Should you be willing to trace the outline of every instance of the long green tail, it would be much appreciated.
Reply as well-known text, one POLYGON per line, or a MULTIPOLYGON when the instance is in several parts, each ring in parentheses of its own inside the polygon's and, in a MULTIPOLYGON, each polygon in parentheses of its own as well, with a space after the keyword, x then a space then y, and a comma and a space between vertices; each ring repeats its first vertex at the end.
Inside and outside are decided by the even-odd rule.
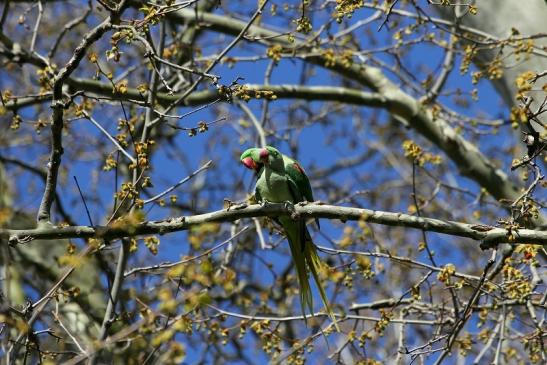
POLYGON ((309 269, 313 276, 317 286, 323 303, 328 315, 331 319, 337 331, 340 332, 340 329, 337 322, 336 318, 328 300, 326 293, 320 281, 318 274, 318 270, 321 266, 321 262, 317 252, 316 246, 314 244, 311 240, 307 240, 305 244, 304 252, 307 264, 309 269))
POLYGON ((288 238, 291 252, 294 263, 300 288, 300 299, 301 309, 307 324, 306 309, 307 305, 309 312, 313 314, 313 300, 312 293, 308 278, 306 264, 306 260, 303 252, 297 242, 290 238, 290 234, 288 238))
POLYGON ((310 313, 313 315, 313 298, 308 276, 308 268, 311 273, 315 281, 319 291, 321 299, 328 315, 331 319, 337 331, 340 331, 336 318, 329 303, 326 293, 320 281, 318 271, 321 266, 321 261, 317 253, 317 249, 311 240, 309 233, 304 225, 305 235, 298 235, 298 222, 282 222, 286 231, 288 240, 296 270, 300 288, 300 298, 302 311, 307 324, 307 320, 305 307, 307 306, 310 313), (304 250, 298 241, 304 239, 304 250))

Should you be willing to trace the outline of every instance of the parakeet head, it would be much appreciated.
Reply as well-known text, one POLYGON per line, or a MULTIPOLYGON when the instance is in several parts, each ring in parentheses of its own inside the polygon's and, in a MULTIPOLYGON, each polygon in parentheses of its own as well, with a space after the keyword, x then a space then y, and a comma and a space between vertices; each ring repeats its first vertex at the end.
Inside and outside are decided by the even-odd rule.
POLYGON ((243 152, 239 160, 248 168, 255 171, 259 171, 265 164, 273 167, 271 168, 279 167, 283 167, 283 158, 281 153, 275 148, 270 146, 266 146, 265 148, 250 148, 243 152))
POLYGON ((240 158, 241 163, 247 168, 258 172, 262 167, 263 163, 260 158, 260 148, 250 148, 243 152, 240 158))

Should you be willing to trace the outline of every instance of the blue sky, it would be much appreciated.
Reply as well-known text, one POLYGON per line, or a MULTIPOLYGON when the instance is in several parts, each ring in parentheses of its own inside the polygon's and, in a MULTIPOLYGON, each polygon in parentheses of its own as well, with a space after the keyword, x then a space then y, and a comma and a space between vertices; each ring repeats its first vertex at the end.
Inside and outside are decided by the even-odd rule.
MULTIPOLYGON (((208 132, 190 137, 183 131, 173 137, 172 145, 164 144, 158 146, 153 160, 151 174, 155 185, 150 191, 152 195, 163 190, 198 168, 209 159, 215 161, 212 168, 176 190, 178 200, 208 210, 222 209, 224 198, 240 202, 251 192, 254 181, 253 175, 239 164, 238 154, 255 143, 256 133, 249 127, 244 132, 250 139, 244 140, 239 132, 243 127, 239 124, 242 114, 235 105, 219 104, 178 121, 179 126, 192 127, 202 120, 209 121, 225 116, 226 121, 213 125, 208 132), (214 191, 198 194, 192 191, 194 184, 204 178, 208 182, 219 186, 214 191), (244 189, 233 190, 234 183, 243 178, 244 189), (192 196, 199 196, 198 201, 190 201, 192 196), (176 156, 181 150, 185 154, 176 156)), ((288 141, 268 140, 283 152, 290 154, 290 146, 298 145, 298 159, 309 172, 332 165, 342 157, 355 156, 366 151, 364 146, 349 147, 347 137, 328 141, 328 134, 334 129, 339 131, 352 130, 353 122, 349 112, 333 125, 312 124, 299 131, 285 132, 288 141)), ((94 222, 103 225, 107 216, 103 208, 111 205, 114 188, 114 172, 100 171, 102 161, 81 159, 65 166, 66 175, 58 191, 77 224, 88 224, 84 208, 80 202, 71 176, 76 176, 86 197, 94 222)), ((471 116, 483 115, 489 118, 508 118, 508 111, 489 82, 482 80, 477 86, 471 85, 470 74, 460 75, 458 71, 459 55, 447 83, 452 90, 457 88, 469 93, 474 87, 478 89, 479 100, 468 108, 461 107, 450 95, 439 99, 456 112, 471 116)), ((142 244, 138 253, 130 259, 129 267, 179 260, 183 255, 196 254, 186 242, 187 232, 162 237, 158 256, 151 255, 142 244)), ((379 178, 367 184, 355 184, 355 176, 374 172, 382 162, 380 155, 357 167, 332 175, 332 180, 349 191, 373 189, 382 184, 378 179, 397 179, 398 171, 383 169, 379 178)), ((425 76, 424 70, 438 70, 444 54, 437 47, 425 44, 410 48, 404 58, 405 65, 413 70, 418 84, 425 76)), ((250 63, 246 62, 238 63, 232 68, 222 63, 211 71, 222 76, 221 83, 227 84, 239 77, 244 78, 244 83, 262 84, 269 60, 250 63)), ((20 209, 35 211, 39 205, 43 183, 34 176, 23 174, 18 179, 16 188, 20 198, 15 204, 20 209), (33 184, 37 186, 34 193, 25 195, 25 189, 33 184)), ((66 146, 66 157, 69 161, 80 148, 91 153, 98 147, 85 142, 104 137, 86 120, 71 122, 71 133, 78 135, 77 144, 66 146)), ((506 172, 513 156, 501 153, 497 147, 510 142, 515 133, 508 127, 502 127, 498 135, 476 140, 483 151, 493 150, 496 154, 492 157, 502 162, 506 172)), ((465 266, 466 253, 446 245, 447 236, 428 234, 431 248, 439 253, 436 257, 439 265, 451 262, 465 266)), ((28 163, 44 167, 48 143, 38 146, 30 145, 2 148, 1 154, 12 157, 21 156, 28 163)), ((283 59, 275 68, 271 78, 271 84, 289 84, 298 82, 303 61, 283 59)), ((255 252, 279 271, 288 264, 287 246, 283 241, 276 250, 260 250, 257 244, 255 252)), ((377 33, 377 22, 367 28, 378 40, 377 46, 371 43, 362 30, 363 37, 357 40, 363 49, 393 44, 392 33, 385 28, 377 33)), ((102 122, 111 134, 116 134, 117 118, 121 115, 119 105, 94 111, 94 117, 102 122)), ((333 244, 322 235, 338 240, 344 227, 338 223, 322 220, 321 234, 314 234, 315 243, 328 246, 333 244)), ((279 100, 270 104, 273 125, 284 127, 293 123, 282 110, 293 104, 296 100, 279 100)), ((394 145, 366 127, 356 133, 359 139, 382 144, 397 154, 404 153, 400 145, 394 145)), ((339 78, 323 68, 316 68, 316 73, 306 81, 305 85, 338 85, 339 78)), ((249 45, 241 42, 242 47, 236 47, 227 56, 265 55, 266 49, 259 45, 249 45)), ((174 214, 167 209, 156 206, 148 211, 147 219, 164 219, 174 214)), ((384 112, 361 107, 359 113, 365 116, 373 116, 387 125, 390 117, 384 112)), ((204 54, 218 50, 218 33, 207 33, 205 37, 211 46, 202 48, 204 54)), ((256 271, 263 282, 272 283, 271 274, 255 259, 256 271)), ((192 363, 200 358, 203 348, 188 346, 187 362, 192 363)), ((458 186, 478 193, 479 187, 468 179, 457 177, 458 186)), ((328 192, 317 186, 320 182, 312 181, 316 199, 328 202, 328 192)), ((218 240, 207 242, 202 249, 214 246, 229 236, 229 225, 223 225, 223 233, 218 240)), ((373 11, 363 10, 355 13, 349 24, 353 24, 371 15, 373 11)), ((256 115, 260 117, 262 101, 252 100, 247 104, 256 115)), ((0 70, 2 88, 15 88, 5 73, 0 70)), ((35 111, 29 108, 21 112, 24 119, 36 119, 35 111)), ((261 24, 284 25, 265 14, 261 24)), ((367 301, 374 297, 370 291, 364 290, 358 300, 367 301)), ((382 276, 378 275, 365 289, 382 284, 382 276)), ((378 55, 379 60, 392 64, 394 57, 387 55, 378 55)), ((404 212, 411 202, 410 197, 396 208, 404 212)), ((407 137, 422 142, 422 138, 410 129, 407 137)), ((317 111, 324 103, 309 103, 310 111, 317 111)), ((251 350, 251 355, 265 359, 263 352, 251 350)), ((490 255, 477 258, 481 268, 490 255)), ((381 201, 377 206, 366 205, 368 209, 383 209, 381 201)), ((456 172, 455 166, 443 155, 446 163, 456 172)), ((313 20, 316 27, 325 19, 318 18, 313 20)), ((299 305, 295 300, 294 314, 299 314, 299 305)), ((419 240, 419 231, 408 236, 419 240)), ((221 250, 212 256, 219 258, 225 253, 221 250)), ((213 90, 214 86, 205 82, 203 87, 213 90)), ((186 113, 191 108, 180 108, 177 112, 186 113)), ((336 33, 337 24, 333 23, 331 32, 336 33)), ((275 235, 268 240, 275 242, 280 237, 275 235)), ((316 296, 316 308, 320 310, 320 302, 316 296)), ((397 81, 393 74, 387 74, 393 81, 397 81)), ((394 288, 402 293, 407 288, 394 288)), ((432 152, 441 153, 436 148, 431 147, 432 152)), ((76 76, 91 76, 88 72, 76 76)), ((364 198, 361 204, 371 204, 364 198)), ((96 49, 104 52, 105 45, 96 49)), ((426 261, 424 253, 419 258, 426 261)), ((48 136, 49 132, 44 130, 43 135, 48 136)), ((358 57, 353 62, 362 62, 358 57)), ((226 37, 225 44, 232 38, 226 37)), ((137 59, 128 63, 141 62, 137 59)), ((130 279, 128 285, 135 283, 130 279)))

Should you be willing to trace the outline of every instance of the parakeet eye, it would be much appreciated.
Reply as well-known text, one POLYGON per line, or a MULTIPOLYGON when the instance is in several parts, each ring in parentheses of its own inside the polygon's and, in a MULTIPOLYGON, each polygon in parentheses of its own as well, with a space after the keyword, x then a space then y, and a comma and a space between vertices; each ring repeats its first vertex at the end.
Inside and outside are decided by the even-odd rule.
POLYGON ((267 148, 268 151, 272 156, 277 157, 279 154, 277 150, 273 148, 267 148))

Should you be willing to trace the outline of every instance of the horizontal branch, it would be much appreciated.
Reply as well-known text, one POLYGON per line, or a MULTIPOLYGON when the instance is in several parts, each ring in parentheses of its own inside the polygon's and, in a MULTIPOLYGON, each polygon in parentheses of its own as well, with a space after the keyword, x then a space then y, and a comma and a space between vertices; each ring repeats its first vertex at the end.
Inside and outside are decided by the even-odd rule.
MULTIPOLYGON (((326 60, 322 53, 322 49, 306 43, 298 37, 293 44, 286 35, 263 26, 251 25, 243 38, 248 41, 270 46, 275 44, 283 46, 289 54, 295 49, 318 54, 306 58, 306 61, 328 69, 369 88, 371 92, 354 96, 356 92, 327 95, 343 88, 306 90, 302 91, 315 91, 308 94, 299 90, 283 89, 276 92, 278 98, 300 97, 310 100, 314 95, 319 100, 333 100, 335 96, 340 98, 336 101, 347 101, 356 104, 381 107, 404 120, 414 129, 446 153, 458 168, 461 174, 470 178, 483 187, 497 200, 503 199, 514 201, 520 194, 521 186, 514 184, 504 171, 500 169, 474 145, 458 134, 448 121, 434 114, 428 106, 422 104, 420 100, 402 91, 399 86, 388 79, 381 69, 372 66, 355 63, 349 66, 338 61, 333 65, 326 67, 326 60), (356 97, 346 99, 347 95, 356 97)), ((182 9, 168 14, 171 21, 192 25, 197 25, 201 28, 232 35, 238 35, 248 23, 226 16, 204 12, 197 13, 191 9, 182 9)), ((111 84, 91 80, 68 78, 66 82, 72 90, 83 90, 122 99, 131 99, 146 103, 145 97, 135 89, 129 89, 127 93, 113 95, 111 84)), ((217 99, 217 92, 200 91, 190 94, 181 105, 187 106, 202 105, 217 99)), ((6 109, 13 109, 36 102, 41 102, 45 99, 23 99, 6 104, 6 109)), ((169 104, 181 96, 157 93, 158 103, 169 104)), ((547 220, 541 214, 534 224, 541 227, 547 220)))
MULTIPOLYGON (((378 108, 390 109, 394 104, 381 93, 361 91, 353 88, 330 86, 307 86, 291 84, 272 85, 250 84, 242 85, 251 94, 257 91, 271 91, 277 99, 299 99, 313 101, 331 101, 378 108)), ((135 88, 129 87, 123 94, 113 92, 112 84, 89 79, 71 78, 67 80, 71 92, 77 91, 83 91, 105 97, 122 100, 131 100, 145 104, 147 96, 135 88)), ((191 93, 179 106, 192 106, 205 105, 216 100, 224 98, 215 90, 204 90, 191 93)), ((6 103, 6 109, 13 110, 50 100, 51 96, 47 95, 39 98, 22 99, 6 103)), ((159 104, 167 105, 180 99, 183 93, 177 93, 171 94, 159 92, 155 96, 159 104)))
MULTIPOLYGON (((382 70, 373 66, 355 63, 349 66, 339 59, 333 65, 326 60, 322 49, 297 38, 292 44, 289 38, 276 31, 263 26, 253 25, 247 31, 245 39, 251 42, 257 42, 266 46, 281 45, 289 53, 295 50, 317 53, 317 56, 306 57, 306 61, 328 69, 369 88, 374 93, 381 94, 387 101, 388 111, 393 115, 397 116, 439 148, 455 163, 461 174, 470 178, 486 189, 496 200, 505 199, 513 201, 520 195, 520 186, 515 185, 503 171, 474 145, 463 137, 451 126, 449 122, 438 115, 434 114, 431 108, 412 96, 406 93, 386 76, 382 70)), ((241 21, 227 16, 203 12, 198 14, 189 9, 182 9, 168 15, 173 21, 188 24, 198 24, 210 30, 228 34, 237 34, 245 24, 241 21)), ((544 225, 547 219, 541 214, 535 223, 538 227, 544 225)))
MULTIPOLYGON (((351 88, 327 86, 306 86, 289 84, 275 85, 244 84, 244 89, 248 91, 252 97, 252 92, 259 91, 271 91, 279 99, 300 99, 314 101, 326 101, 341 102, 358 105, 390 109, 390 100, 380 93, 372 92, 366 92, 351 88)), ((145 96, 139 92, 136 88, 127 88, 127 92, 123 94, 114 94, 111 84, 89 79, 72 78, 68 82, 71 87, 76 90, 83 90, 103 96, 118 98, 122 100, 133 100, 145 103, 145 96)), ((194 106, 206 104, 223 97, 216 90, 203 90, 189 95, 180 106, 194 106)), ((183 93, 170 94, 157 92, 156 97, 158 102, 165 105, 178 100, 183 93)))
MULTIPOLYGON (((135 88, 128 88, 126 92, 122 93, 117 93, 113 91, 112 84, 95 80, 79 78, 74 77, 67 80, 67 83, 71 92, 83 90, 89 92, 122 100, 135 100, 143 103, 147 103, 147 94, 141 92, 135 88)), ((213 101, 218 98, 218 92, 200 91, 196 91, 190 95, 183 101, 179 102, 179 106, 191 106, 202 105, 213 101)), ((154 95, 159 103, 165 105, 178 101, 183 93, 177 94, 171 94, 160 92, 158 92, 154 95)))
POLYGON ((187 230, 191 227, 206 223, 212 223, 229 222, 244 218, 267 216, 272 217, 295 214, 304 217, 335 219, 345 222, 349 220, 356 221, 360 220, 375 224, 420 229, 460 237, 470 238, 481 242, 481 249, 494 248, 499 243, 521 243, 547 245, 547 232, 525 229, 510 232, 506 229, 489 226, 413 216, 407 214, 338 206, 317 204, 295 205, 294 208, 283 204, 270 204, 263 205, 243 205, 193 216, 184 216, 157 221, 145 222, 132 226, 130 224, 92 227, 88 226, 48 227, 23 230, 0 229, 0 238, 8 239, 10 245, 26 243, 38 239, 97 238, 103 238, 109 240, 132 236, 155 234, 161 235, 172 232, 187 230))
MULTIPOLYGON (((251 315, 240 313, 230 312, 209 304, 208 307, 218 312, 228 316, 250 320, 264 320, 278 322, 282 322, 300 320, 305 320, 305 316, 286 316, 264 315, 251 315)), ((445 325, 450 324, 453 322, 452 318, 447 318, 440 320, 403 319, 394 318, 389 320, 392 323, 404 323, 418 325, 445 325)), ((336 317, 340 317, 338 321, 342 322, 351 319, 367 321, 378 322, 382 321, 382 318, 355 314, 343 314, 345 315, 335 314, 336 317)), ((329 315, 324 312, 317 312, 312 314, 313 317, 325 317, 329 315)))

